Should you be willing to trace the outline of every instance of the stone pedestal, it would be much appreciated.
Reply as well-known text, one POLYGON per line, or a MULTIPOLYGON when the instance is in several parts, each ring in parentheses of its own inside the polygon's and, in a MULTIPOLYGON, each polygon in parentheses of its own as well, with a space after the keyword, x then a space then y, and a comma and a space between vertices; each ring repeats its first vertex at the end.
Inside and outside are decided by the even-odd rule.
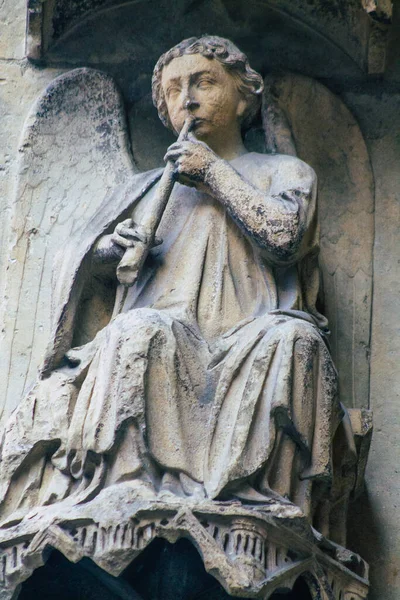
POLYGON ((207 572, 217 579, 230 596, 268 599, 275 592, 289 592, 301 575, 308 584, 312 598, 324 600, 362 600, 368 596, 368 566, 359 556, 325 539, 310 526, 300 510, 292 504, 282 504, 273 500, 267 505, 244 506, 240 503, 203 501, 198 503, 177 498, 172 501, 143 501, 136 498, 136 492, 127 483, 105 489, 94 501, 81 506, 69 507, 67 502, 33 511, 19 523, 0 531, 1 557, 1 600, 17 600, 20 586, 36 569, 44 564, 54 548, 74 563, 88 557, 107 573, 117 577, 158 537, 174 543, 183 538, 188 539, 198 550, 207 572))

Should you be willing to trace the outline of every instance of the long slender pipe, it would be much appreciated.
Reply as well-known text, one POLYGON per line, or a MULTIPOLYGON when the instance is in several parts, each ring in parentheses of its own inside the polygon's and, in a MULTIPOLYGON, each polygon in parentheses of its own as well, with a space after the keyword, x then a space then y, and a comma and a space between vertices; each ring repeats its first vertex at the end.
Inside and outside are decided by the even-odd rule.
MULTIPOLYGON (((147 239, 145 243, 138 240, 133 247, 127 248, 117 268, 117 277, 120 284, 117 289, 116 298, 112 318, 115 318, 122 310, 127 294, 128 288, 135 284, 142 268, 150 251, 154 244, 156 233, 174 186, 175 181, 174 176, 174 162, 168 161, 159 182, 152 209, 146 218, 142 221, 141 226, 147 234, 147 239)), ((187 139, 189 133, 194 124, 195 120, 194 116, 189 116, 185 121, 177 141, 182 141, 187 139)))
MULTIPOLYGON (((138 240, 133 247, 126 250, 117 268, 117 278, 122 285, 129 287, 135 284, 150 250, 153 247, 156 233, 169 199, 175 182, 174 177, 174 163, 168 160, 158 185, 157 194, 153 206, 153 210, 149 211, 149 215, 144 219, 141 225, 148 234, 146 244, 138 240)), ((177 141, 182 141, 186 139, 194 122, 194 118, 191 116, 186 119, 177 141)))

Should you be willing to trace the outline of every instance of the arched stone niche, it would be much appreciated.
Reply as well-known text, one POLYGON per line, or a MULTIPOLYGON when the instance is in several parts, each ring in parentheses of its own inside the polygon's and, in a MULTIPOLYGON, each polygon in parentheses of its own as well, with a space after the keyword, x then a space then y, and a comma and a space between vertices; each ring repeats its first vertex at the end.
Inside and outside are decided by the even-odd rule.
MULTIPOLYGON (((358 1, 330 3, 329 10, 316 3, 301 8, 290 6, 289 2, 248 0, 248 2, 213 0, 202 2, 183 0, 175 2, 163 0, 156 5, 146 0, 120 3, 91 0, 82 3, 52 0, 41 2, 30 0, 29 5, 28 44, 28 57, 43 60, 46 65, 69 69, 81 66, 95 67, 112 75, 122 90, 131 123, 131 131, 135 130, 135 114, 140 111, 140 121, 158 129, 155 136, 142 130, 141 138, 158 139, 158 148, 168 146, 168 134, 155 117, 149 95, 151 74, 155 61, 162 52, 183 38, 208 31, 234 39, 248 55, 253 66, 264 74, 280 68, 302 73, 318 79, 329 79, 333 83, 348 76, 355 80, 364 78, 368 59, 366 52, 370 22, 358 1), (161 135, 165 135, 165 143, 160 143, 161 135)), ((158 157, 147 151, 153 163, 137 164, 141 170, 156 166, 158 157)), ((297 585, 310 586, 316 600, 319 592, 303 580, 297 585)), ((310 600, 306 594, 303 600, 310 600)))
MULTIPOLYGON (((345 3, 339 1, 326 3, 325 11, 319 3, 300 2, 295 8, 285 0, 206 0, 199 2, 161 0, 156 5, 148 0, 138 0, 119 3, 102 0, 88 0, 79 3, 68 0, 29 0, 28 38, 33 49, 35 38, 44 66, 68 70, 78 67, 91 67, 105 72, 112 76, 120 88, 128 117, 132 152, 137 167, 141 172, 162 165, 165 150, 174 140, 173 135, 162 126, 151 100, 151 77, 155 62, 165 50, 186 37, 209 32, 233 39, 247 54, 253 67, 264 75, 281 70, 308 76, 313 80, 327 82, 331 87, 349 77, 354 81, 365 79, 365 72, 361 66, 360 53, 355 50, 355 32, 363 30, 365 35, 370 18, 358 0, 345 3), (352 50, 344 41, 353 31, 352 50)), ((335 139, 339 125, 349 131, 359 130, 357 124, 351 115, 339 107, 341 100, 333 95, 325 103, 316 99, 321 89, 309 84, 302 96, 291 103, 292 94, 290 84, 280 94, 286 97, 295 121, 300 103, 308 114, 307 127, 299 122, 298 131, 318 131, 319 127, 325 128, 325 138, 330 128, 335 139), (320 104, 329 115, 339 115, 337 126, 331 128, 322 117, 317 128, 315 107, 320 104)), ((357 356, 361 355, 363 377, 358 376, 359 370, 347 368, 347 353, 351 345, 351 327, 342 328, 343 345, 342 360, 333 354, 340 373, 343 396, 347 406, 368 407, 369 360, 367 355, 369 342, 370 294, 369 290, 362 344, 357 344, 357 356), (349 401, 350 396, 358 397, 353 401, 349 401), (354 372, 357 382, 352 383, 354 372)), ((372 182, 368 203, 368 252, 363 253, 368 266, 364 270, 370 277, 373 230, 372 204, 373 204, 372 182)), ((300 157, 315 168, 322 184, 323 180, 316 164, 321 156, 316 144, 308 143, 316 155, 308 156, 298 139, 300 157)), ((360 131, 357 139, 348 144, 348 148, 361 145, 365 164, 369 161, 360 131)), ((14 394, 13 407, 18 403, 21 394, 14 394)), ((356 156, 353 162, 360 165, 360 157, 356 156)), ((265 151, 253 144, 250 149, 265 151)), ((331 328, 334 321, 329 313, 331 328)))
MULTIPOLYGON (((92 560, 85 558, 75 564, 67 560, 59 551, 48 549, 45 565, 37 569, 21 586, 17 600, 36 600, 39 594, 42 600, 49 600, 56 597, 60 600, 67 600, 83 593, 86 600, 116 600, 120 599, 151 600, 156 597, 160 600, 185 600, 189 597, 193 600, 202 600, 205 596, 210 600, 228 600, 232 598, 212 575, 207 573, 198 552, 189 540, 181 539, 173 545, 160 539, 154 541, 143 553, 140 557, 132 562, 119 577, 114 577, 96 565, 92 560)), ((268 594, 268 600, 318 600, 323 592, 320 584, 311 572, 305 572, 298 576, 293 583, 292 589, 280 586, 272 595, 268 594)))
MULTIPOLYGON (((329 3, 318 0, 302 3, 294 3, 287 0, 254 0, 244 3, 237 1, 219 0, 159 2, 155 12, 153 3, 148 0, 132 0, 124 3, 119 0, 28 0, 26 54, 29 59, 64 60, 75 63, 78 57, 83 60, 82 43, 90 61, 99 62, 104 52, 108 53, 113 42, 108 36, 110 31, 118 32, 117 39, 121 39, 125 30, 129 31, 133 47, 141 38, 154 41, 154 56, 160 54, 156 38, 164 41, 163 47, 169 46, 184 36, 189 22, 194 35, 212 31, 238 39, 239 22, 243 48, 249 32, 257 44, 257 33, 261 31, 271 43, 262 48, 278 67, 287 62, 287 56, 296 55, 303 71, 305 64, 315 63, 315 55, 310 56, 310 49, 320 48, 319 73, 309 73, 315 75, 331 77, 337 67, 348 69, 350 76, 358 72, 382 72, 384 68, 387 31, 390 20, 390 1, 383 8, 379 2, 362 0, 338 0, 329 3), (166 17, 171 17, 171 10, 174 15, 172 32, 166 17), (106 25, 106 33, 101 37, 102 23, 106 25), (98 48, 101 41, 103 53, 98 48)), ((125 50, 132 50, 128 45, 125 50)))

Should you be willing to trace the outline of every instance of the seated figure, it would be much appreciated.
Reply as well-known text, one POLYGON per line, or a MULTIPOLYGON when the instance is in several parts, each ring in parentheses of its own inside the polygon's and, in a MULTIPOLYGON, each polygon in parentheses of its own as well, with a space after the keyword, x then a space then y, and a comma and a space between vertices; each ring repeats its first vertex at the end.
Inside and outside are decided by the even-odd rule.
POLYGON ((327 321, 317 310, 319 237, 316 206, 316 176, 311 167, 293 156, 247 152, 241 137, 258 113, 263 85, 261 76, 250 68, 247 58, 228 40, 210 36, 185 40, 160 57, 153 75, 153 99, 163 123, 178 135, 188 117, 193 125, 190 134, 169 147, 165 159, 174 165, 175 183, 157 231, 157 243, 151 250, 135 284, 121 295, 116 269, 126 250, 152 236, 143 226, 158 192, 161 170, 133 176, 127 185, 113 193, 92 221, 85 224, 58 256, 54 284, 55 328, 40 379, 9 420, 2 445, 1 486, 2 516, 61 501, 88 502, 107 486, 124 485, 136 489, 139 498, 234 500, 261 505, 271 500, 298 505, 312 522, 319 501, 332 482, 332 440, 343 415, 337 393, 337 377, 325 338, 327 321))

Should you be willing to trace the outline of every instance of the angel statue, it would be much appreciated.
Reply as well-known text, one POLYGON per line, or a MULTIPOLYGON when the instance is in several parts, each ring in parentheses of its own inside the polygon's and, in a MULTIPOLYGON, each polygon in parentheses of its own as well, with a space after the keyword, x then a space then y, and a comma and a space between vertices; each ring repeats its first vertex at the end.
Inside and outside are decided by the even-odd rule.
MULTIPOLYGON (((89 502, 106 488, 125 486, 147 500, 229 501, 260 506, 271 501, 299 507, 312 524, 322 517, 321 504, 332 489, 334 436, 343 420, 336 372, 327 343, 327 320, 316 308, 319 285, 319 228, 316 205, 317 183, 314 169, 293 154, 247 152, 242 138, 260 112, 264 79, 250 67, 248 59, 232 42, 214 35, 186 39, 162 55, 155 66, 152 82, 153 101, 163 124, 180 137, 165 152, 166 168, 139 173, 130 157, 121 106, 109 77, 84 68, 62 76, 42 101, 48 110, 37 111, 28 128, 32 149, 44 164, 51 133, 55 147, 70 135, 69 191, 41 214, 41 224, 71 223, 63 246, 53 233, 44 263, 54 259, 52 291, 53 321, 48 349, 37 381, 8 419, 1 450, 1 512, 3 520, 15 523, 34 508, 65 502, 74 505, 89 502), (87 159, 90 144, 83 116, 77 125, 73 115, 88 111, 107 93, 109 101, 92 118, 103 119, 103 125, 96 127, 93 152, 104 157, 95 191, 87 184, 95 167, 87 159), (73 98, 78 80, 87 82, 88 96, 78 109, 73 98), (61 103, 67 112, 64 134, 53 125, 61 103), (95 92, 100 77, 104 87, 102 95, 95 92), (132 261, 139 251, 142 261, 132 261)), ((44 178, 47 196, 57 195, 58 183, 44 178)), ((28 167, 33 195, 40 187, 28 167)), ((39 313, 48 297, 38 292, 39 313)), ((63 181, 63 164, 58 167, 58 181, 63 181)))

